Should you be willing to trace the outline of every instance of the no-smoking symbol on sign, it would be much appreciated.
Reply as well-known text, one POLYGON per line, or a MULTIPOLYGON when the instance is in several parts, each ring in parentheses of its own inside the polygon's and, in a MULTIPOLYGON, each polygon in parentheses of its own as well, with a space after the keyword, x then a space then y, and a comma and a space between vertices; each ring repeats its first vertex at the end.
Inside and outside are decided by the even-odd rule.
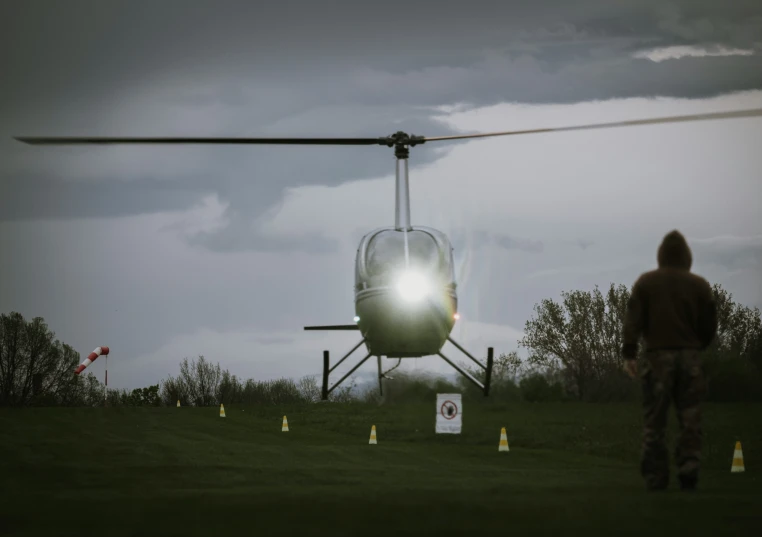
POLYGON ((449 420, 453 419, 457 416, 458 412, 458 408, 456 404, 450 400, 446 400, 442 405, 440 411, 443 417, 449 420))

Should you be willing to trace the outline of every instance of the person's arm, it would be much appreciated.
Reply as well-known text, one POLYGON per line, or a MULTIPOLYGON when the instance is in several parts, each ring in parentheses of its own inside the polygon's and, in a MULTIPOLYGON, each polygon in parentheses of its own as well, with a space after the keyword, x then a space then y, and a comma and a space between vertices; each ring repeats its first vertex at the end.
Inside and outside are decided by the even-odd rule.
POLYGON ((638 279, 634 285, 629 299, 627 305, 623 327, 623 338, 622 355, 625 360, 633 360, 637 359, 638 342, 644 330, 646 317, 647 307, 646 299, 643 292, 643 287, 641 279, 638 279))

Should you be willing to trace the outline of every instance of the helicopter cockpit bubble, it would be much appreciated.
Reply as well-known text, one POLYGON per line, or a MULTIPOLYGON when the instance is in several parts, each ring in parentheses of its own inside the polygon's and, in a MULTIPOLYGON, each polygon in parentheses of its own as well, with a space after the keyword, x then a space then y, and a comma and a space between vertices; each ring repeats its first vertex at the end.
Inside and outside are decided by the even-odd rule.
POLYGON ((418 300, 436 288, 449 285, 454 286, 454 272, 452 260, 452 248, 445 234, 432 228, 416 227, 406 233, 392 228, 384 228, 370 233, 364 237, 359 246, 356 267, 356 291, 384 287, 394 287, 405 300, 418 300), (406 247, 405 234, 407 234, 407 252, 406 247))
POLYGON ((446 235, 437 229, 416 226, 404 231, 393 227, 378 229, 363 237, 358 248, 356 262, 355 312, 368 349, 375 355, 398 358, 426 356, 436 354, 445 342, 456 320, 452 315, 458 310, 452 248, 446 235))

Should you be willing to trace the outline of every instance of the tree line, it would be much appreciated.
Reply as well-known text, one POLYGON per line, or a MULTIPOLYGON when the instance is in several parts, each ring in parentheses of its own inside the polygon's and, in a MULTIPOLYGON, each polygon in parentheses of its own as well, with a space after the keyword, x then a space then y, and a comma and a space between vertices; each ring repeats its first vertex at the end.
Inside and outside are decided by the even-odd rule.
MULTIPOLYGON (((317 402, 320 397, 320 380, 315 377, 261 381, 240 378, 203 357, 181 360, 179 373, 153 385, 132 390, 111 389, 106 393, 104 385, 91 373, 76 376, 72 372, 80 362, 80 355, 68 345, 58 340, 42 318, 25 319, 17 312, 0 315, 0 406, 160 406, 169 405, 214 406, 220 404, 288 404, 317 402)), ((526 349, 527 359, 520 358, 518 349, 497 357, 493 367, 491 401, 628 401, 637 399, 639 387, 624 374, 621 354, 623 322, 630 289, 625 286, 612 284, 604 293, 600 290, 562 292, 560 300, 546 299, 535 305, 532 317, 527 321, 519 347, 526 349)), ((703 356, 708 388, 707 398, 712 401, 762 401, 762 321, 759 309, 747 307, 734 301, 732 295, 716 284, 713 289, 718 308, 718 335, 703 356)), ((433 393, 457 390, 477 400, 480 392, 464 378, 452 382, 436 376, 398 374, 384 385, 384 400, 391 401, 427 400, 433 393)), ((351 382, 330 394, 333 401, 378 401, 377 387, 358 390, 351 382)), ((474 377, 484 379, 483 371, 465 367, 474 377)))

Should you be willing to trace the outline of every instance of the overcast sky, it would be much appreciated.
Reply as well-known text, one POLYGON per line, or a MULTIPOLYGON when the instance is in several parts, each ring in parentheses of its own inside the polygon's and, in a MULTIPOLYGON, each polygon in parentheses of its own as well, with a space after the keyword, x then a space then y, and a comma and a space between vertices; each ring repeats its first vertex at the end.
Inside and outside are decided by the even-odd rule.
MULTIPOLYGON (((762 107, 762 5, 758 0, 465 2, 343 2, 285 1, 267 4, 237 1, 27 1, 0 4, 0 311, 44 317, 58 337, 86 356, 98 344, 112 347, 110 386, 134 389, 177 373, 181 358, 202 355, 241 376, 265 379, 319 373, 324 347, 337 359, 354 345, 357 334, 304 332, 303 325, 352 322, 354 252, 363 233, 394 222, 394 158, 384 147, 31 147, 10 139, 20 135, 180 135, 385 136, 398 130, 427 135, 553 126, 762 107)), ((449 233, 455 245, 462 317, 453 335, 481 357, 492 344, 498 353, 513 350, 535 303, 568 290, 632 282, 640 272, 654 267, 659 239, 673 227, 685 232, 694 251, 695 270, 727 288, 743 304, 762 307, 762 118, 439 143, 412 148, 410 164, 413 225, 431 225, 449 233)), ((408 368, 449 371, 438 357, 409 361, 408 368)), ((89 368, 103 378, 101 361, 89 368)))

